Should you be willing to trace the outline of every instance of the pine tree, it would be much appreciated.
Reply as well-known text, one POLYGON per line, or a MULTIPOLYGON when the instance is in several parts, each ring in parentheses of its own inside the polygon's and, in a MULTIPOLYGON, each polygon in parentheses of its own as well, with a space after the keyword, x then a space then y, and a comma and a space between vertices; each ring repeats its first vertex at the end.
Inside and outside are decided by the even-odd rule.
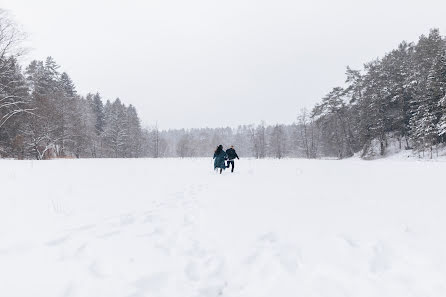
POLYGON ((126 109, 124 105, 123 105, 118 97, 111 105, 108 101, 104 109, 105 117, 105 123, 104 134, 105 142, 109 151, 108 156, 117 158, 126 156, 126 152, 125 147, 129 138, 128 131, 126 109))

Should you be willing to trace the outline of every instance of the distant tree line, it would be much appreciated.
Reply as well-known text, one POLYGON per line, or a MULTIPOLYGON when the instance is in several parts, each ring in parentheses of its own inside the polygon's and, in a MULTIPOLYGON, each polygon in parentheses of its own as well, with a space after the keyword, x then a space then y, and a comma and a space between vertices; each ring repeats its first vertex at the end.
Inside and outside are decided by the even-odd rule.
MULTIPOLYGON (((258 125, 248 125, 240 126, 235 129, 229 127, 223 128, 180 129, 163 131, 159 131, 160 143, 158 153, 158 157, 207 157, 212 155, 218 144, 223 144, 224 148, 234 145, 238 155, 245 157, 265 158, 270 157, 274 158, 295 157, 302 156, 301 148, 296 146, 297 132, 296 125, 281 125, 267 126, 263 123, 258 125)), ((154 138, 149 136, 149 141, 154 138)))
POLYGON ((391 142, 396 143, 400 150, 411 149, 418 153, 432 157, 439 146, 444 146, 446 138, 446 42, 437 29, 432 29, 427 37, 422 35, 417 43, 402 42, 398 47, 381 58, 365 64, 362 70, 353 70, 347 66, 345 86, 333 88, 311 111, 302 109, 294 125, 252 126, 242 126, 237 129, 200 129, 167 131, 161 134, 166 141, 163 152, 166 156, 205 156, 218 143, 233 144, 239 147, 241 154, 258 158, 271 157, 277 158, 288 157, 297 157, 316 158, 320 157, 347 158, 357 153, 364 158, 368 158, 385 155, 391 142))
POLYGON ((156 126, 149 129, 143 128, 135 107, 123 104, 119 98, 104 104, 99 93, 79 95, 69 75, 59 71, 59 66, 50 56, 44 61, 32 61, 24 70, 17 61, 22 52, 18 46, 23 36, 4 11, 0 11, 0 157, 23 159, 76 158, 197 157, 210 156, 218 144, 235 145, 240 157, 271 158, 295 157, 316 158, 322 157, 345 158, 357 153, 364 157, 385 154, 390 142, 397 141, 400 149, 413 149, 421 154, 427 153, 432 157, 436 148, 446 142, 446 41, 435 28, 428 36, 421 36, 417 44, 404 42, 382 58, 365 64, 362 70, 353 70, 347 66, 345 86, 333 88, 311 111, 304 109, 300 112, 295 123, 290 125, 246 125, 235 128, 216 128, 161 130, 156 126))
MULTIPOLYGON (((445 40, 437 29, 432 29, 427 37, 422 35, 417 43, 402 42, 398 47, 381 58, 365 64, 363 70, 354 70, 347 67, 346 76, 346 86, 333 88, 313 109, 309 116, 301 115, 307 120, 302 122, 306 129, 312 131, 317 130, 318 140, 317 152, 310 149, 310 156, 334 156, 340 158, 348 157, 358 152, 364 157, 385 154, 390 141, 398 140, 399 149, 412 149, 420 154, 428 153, 431 157, 438 146, 444 144, 446 140, 446 63, 445 40)), ((306 142, 311 142, 308 137, 304 137, 306 142)))

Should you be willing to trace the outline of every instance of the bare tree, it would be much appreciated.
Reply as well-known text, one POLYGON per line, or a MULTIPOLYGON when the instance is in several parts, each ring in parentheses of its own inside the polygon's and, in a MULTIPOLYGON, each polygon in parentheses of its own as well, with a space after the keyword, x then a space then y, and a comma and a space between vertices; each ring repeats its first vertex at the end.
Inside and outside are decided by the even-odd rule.
POLYGON ((182 158, 191 156, 191 139, 189 134, 187 133, 183 135, 177 144, 176 148, 177 154, 178 156, 182 158))
POLYGON ((304 109, 302 109, 298 117, 298 125, 300 132, 300 136, 305 154, 306 158, 310 158, 310 148, 309 144, 308 125, 308 118, 307 111, 304 107, 304 109))
POLYGON ((316 126, 314 122, 314 117, 308 114, 308 112, 306 108, 300 110, 297 120, 298 120, 297 125, 297 135, 298 139, 297 143, 303 150, 306 158, 316 158, 317 154, 317 150, 316 131, 316 126))
POLYGON ((22 52, 19 47, 20 41, 22 41, 24 36, 6 12, 0 9, 0 129, 12 117, 19 113, 28 112, 32 112, 32 108, 27 107, 28 101, 28 93, 23 91, 24 79, 21 73, 21 69, 18 65, 16 57, 20 55, 22 52))
POLYGON ((259 159, 260 158, 265 158, 266 156, 266 140, 265 133, 266 129, 263 121, 261 124, 256 127, 256 128, 252 127, 249 129, 250 133, 250 136, 255 157, 259 159))
POLYGON ((268 136, 270 137, 269 142, 269 147, 271 150, 272 155, 276 158, 280 159, 284 157, 285 155, 285 146, 286 140, 283 126, 278 124, 276 124, 272 129, 271 134, 268 136))

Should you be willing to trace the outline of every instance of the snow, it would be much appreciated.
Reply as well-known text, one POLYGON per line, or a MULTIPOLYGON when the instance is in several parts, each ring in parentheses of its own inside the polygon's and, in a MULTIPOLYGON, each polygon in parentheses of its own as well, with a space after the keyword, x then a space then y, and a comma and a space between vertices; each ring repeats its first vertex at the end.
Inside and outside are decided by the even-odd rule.
MULTIPOLYGON (((409 160, 409 159, 417 161, 423 160, 438 161, 446 161, 446 144, 439 144, 433 147, 432 158, 428 147, 424 152, 411 149, 405 149, 406 141, 404 138, 400 141, 393 133, 389 133, 386 135, 387 139, 387 147, 386 145, 384 156, 380 155, 380 143, 378 139, 373 139, 365 154, 363 151, 358 152, 352 157, 357 159, 374 160, 380 159, 393 160, 409 160)), ((413 142, 409 141, 409 145, 413 146, 413 142)))
POLYGON ((242 160, 236 163, 236 172, 219 175, 212 171, 212 163, 210 159, 128 159, 29 161, 0 160, 0 295, 10 297, 141 296, 238 296, 375 297, 446 296, 446 234, 444 230, 446 205, 443 185, 446 162, 407 162, 395 159, 374 161, 348 160, 242 160))

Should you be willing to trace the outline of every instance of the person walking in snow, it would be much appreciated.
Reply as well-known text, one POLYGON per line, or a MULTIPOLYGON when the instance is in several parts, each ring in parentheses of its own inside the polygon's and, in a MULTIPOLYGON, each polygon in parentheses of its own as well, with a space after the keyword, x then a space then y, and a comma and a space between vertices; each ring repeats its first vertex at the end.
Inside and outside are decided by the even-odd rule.
POLYGON ((239 161, 239 158, 235 150, 233 145, 231 145, 231 147, 227 150, 226 151, 227 157, 228 155, 227 168, 231 167, 232 165, 231 172, 234 172, 234 161, 236 157, 239 161))
POLYGON ((223 146, 221 145, 219 145, 215 151, 214 154, 213 158, 214 160, 214 170, 216 170, 220 169, 220 174, 222 173, 222 169, 223 171, 226 167, 225 160, 227 159, 227 155, 225 151, 223 150, 223 146))

